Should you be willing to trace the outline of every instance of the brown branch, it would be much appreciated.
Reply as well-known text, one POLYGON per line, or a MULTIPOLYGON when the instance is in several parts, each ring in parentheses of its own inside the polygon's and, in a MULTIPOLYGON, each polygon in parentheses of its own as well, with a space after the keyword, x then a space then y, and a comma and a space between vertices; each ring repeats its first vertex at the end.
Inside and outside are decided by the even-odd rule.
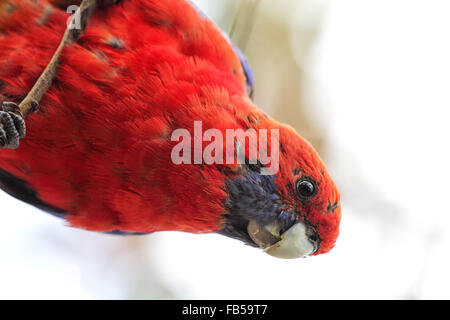
POLYGON ((79 17, 80 23, 80 28, 74 28, 71 22, 70 24, 69 22, 62 39, 50 61, 43 72, 27 95, 18 106, 20 110, 14 110, 17 112, 24 118, 28 116, 32 112, 37 110, 40 100, 50 87, 55 77, 57 68, 62 51, 65 45, 71 43, 76 42, 86 27, 89 19, 97 5, 97 0, 83 0, 80 6, 72 17, 73 18, 79 17))

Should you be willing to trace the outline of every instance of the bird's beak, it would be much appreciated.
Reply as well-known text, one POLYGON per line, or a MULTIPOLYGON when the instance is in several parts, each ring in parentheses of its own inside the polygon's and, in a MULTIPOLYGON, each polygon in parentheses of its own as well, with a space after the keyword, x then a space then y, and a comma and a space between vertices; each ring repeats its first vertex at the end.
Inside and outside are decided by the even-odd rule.
POLYGON ((282 234, 280 234, 281 228, 279 224, 271 224, 263 226, 259 225, 256 221, 251 220, 247 228, 251 239, 267 253, 275 257, 287 259, 290 259, 302 257, 312 254, 318 249, 318 241, 314 240, 319 238, 311 236, 314 231, 305 224, 301 222, 295 224, 282 234))

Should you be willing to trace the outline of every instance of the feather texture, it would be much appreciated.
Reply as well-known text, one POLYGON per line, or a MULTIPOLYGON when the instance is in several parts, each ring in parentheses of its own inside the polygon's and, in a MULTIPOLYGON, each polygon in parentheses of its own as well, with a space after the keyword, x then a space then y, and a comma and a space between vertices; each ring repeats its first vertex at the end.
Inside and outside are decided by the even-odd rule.
MULTIPOLYGON (((330 250, 337 238, 340 215, 340 209, 324 215, 329 204, 339 202, 339 193, 314 149, 291 128, 270 118, 254 105, 247 94, 249 72, 242 59, 222 33, 211 21, 202 17, 189 2, 182 0, 127 0, 120 4, 96 11, 78 42, 64 49, 55 81, 41 101, 40 110, 27 118, 27 135, 17 150, 1 150, 0 167, 5 174, 24 182, 34 194, 34 200, 61 211, 72 226, 96 231, 142 233, 165 230, 174 230, 198 233, 221 231, 226 224, 228 191, 226 182, 243 177, 238 165, 175 165, 169 156, 176 143, 169 138, 176 128, 186 128, 193 134, 193 120, 201 120, 204 129, 215 128, 222 132, 228 129, 280 129, 280 172, 271 180, 276 184, 279 201, 298 212, 300 218, 315 226, 322 238, 321 253, 330 250), (321 190, 315 202, 303 203, 295 196, 295 178, 301 175, 306 175, 320 182, 321 190)), ((61 1, 8 0, 0 4, 0 98, 18 103, 32 86, 50 59, 62 36, 68 15, 61 7, 61 1)))

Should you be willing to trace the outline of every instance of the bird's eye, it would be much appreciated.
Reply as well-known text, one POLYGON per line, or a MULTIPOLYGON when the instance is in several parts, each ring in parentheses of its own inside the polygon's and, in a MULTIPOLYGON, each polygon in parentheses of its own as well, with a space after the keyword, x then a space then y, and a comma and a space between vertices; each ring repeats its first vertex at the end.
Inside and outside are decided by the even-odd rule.
POLYGON ((297 181, 296 185, 296 189, 299 196, 303 198, 310 198, 314 196, 317 192, 317 188, 315 182, 308 179, 302 178, 297 181))

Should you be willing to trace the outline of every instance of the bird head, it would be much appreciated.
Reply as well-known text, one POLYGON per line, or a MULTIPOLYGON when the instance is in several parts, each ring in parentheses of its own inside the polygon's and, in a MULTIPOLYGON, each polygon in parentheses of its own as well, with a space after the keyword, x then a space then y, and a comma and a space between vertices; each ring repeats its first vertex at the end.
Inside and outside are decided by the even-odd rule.
MULTIPOLYGON (((325 253, 333 248, 339 233, 339 225, 341 216, 339 191, 326 169, 324 164, 313 147, 290 127, 276 123, 279 133, 278 141, 279 151, 278 171, 274 174, 265 174, 263 165, 259 162, 255 164, 243 164, 239 174, 228 179, 226 183, 228 197, 225 200, 226 213, 223 227, 219 233, 238 239, 249 245, 262 248, 266 253, 279 258, 295 258, 325 253)), ((265 122, 261 121, 260 127, 273 127, 273 120, 265 122)), ((276 151, 272 143, 272 153, 276 151)))

